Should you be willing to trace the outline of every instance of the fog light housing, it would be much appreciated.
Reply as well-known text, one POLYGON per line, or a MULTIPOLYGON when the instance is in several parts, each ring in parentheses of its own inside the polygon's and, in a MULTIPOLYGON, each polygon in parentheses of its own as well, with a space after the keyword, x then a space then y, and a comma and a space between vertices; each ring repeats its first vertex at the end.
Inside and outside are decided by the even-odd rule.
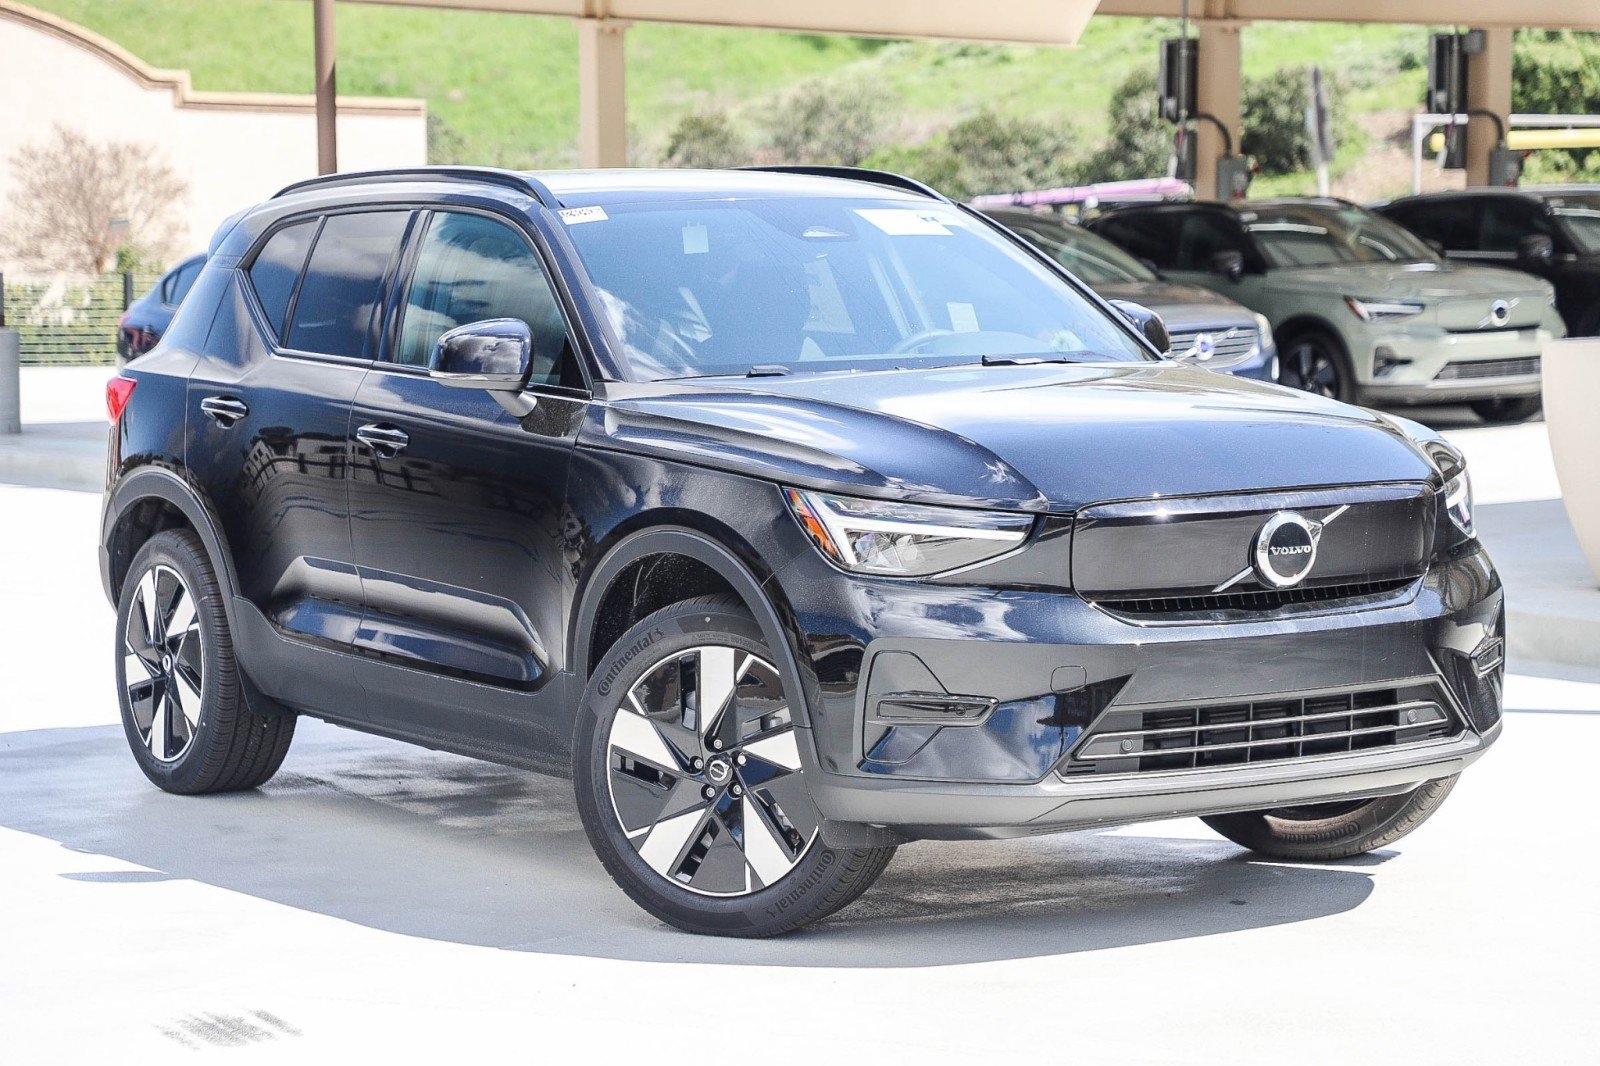
POLYGON ((1376 347, 1374 354, 1374 377, 1386 377, 1400 367, 1411 365, 1412 360, 1402 357, 1392 348, 1386 345, 1376 347))

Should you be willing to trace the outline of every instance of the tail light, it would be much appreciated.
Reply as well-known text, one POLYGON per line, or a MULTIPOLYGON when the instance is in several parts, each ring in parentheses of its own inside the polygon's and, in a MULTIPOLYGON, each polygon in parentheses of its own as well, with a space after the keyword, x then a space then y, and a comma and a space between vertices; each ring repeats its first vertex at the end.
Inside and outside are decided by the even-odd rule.
POLYGON ((111 424, 116 425, 130 400, 137 383, 135 379, 119 376, 109 379, 106 388, 106 401, 108 417, 111 424))

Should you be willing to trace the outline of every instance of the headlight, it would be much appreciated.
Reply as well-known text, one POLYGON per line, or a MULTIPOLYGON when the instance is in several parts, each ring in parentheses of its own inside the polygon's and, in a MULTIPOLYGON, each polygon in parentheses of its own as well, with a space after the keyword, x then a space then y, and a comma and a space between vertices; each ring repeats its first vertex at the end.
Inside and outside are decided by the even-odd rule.
POLYGON ((1465 458, 1455 447, 1441 441, 1430 441, 1425 445, 1425 449, 1444 479, 1443 496, 1445 511, 1451 524, 1463 540, 1475 539, 1475 524, 1471 484, 1465 458))
POLYGON ((899 576, 922 576, 966 567, 1006 553, 1023 543, 1033 522, 1030 516, 845 497, 821 492, 785 489, 785 497, 796 519, 820 552, 838 566, 854 572, 899 576))
POLYGON ((1272 329, 1269 321, 1263 314, 1257 313, 1254 316, 1258 331, 1258 345, 1263 350, 1274 346, 1274 339, 1272 329))
POLYGON ((1346 296, 1346 302, 1352 311, 1364 321, 1374 323, 1400 321, 1417 316, 1425 309, 1425 305, 1420 302, 1375 300, 1346 296))

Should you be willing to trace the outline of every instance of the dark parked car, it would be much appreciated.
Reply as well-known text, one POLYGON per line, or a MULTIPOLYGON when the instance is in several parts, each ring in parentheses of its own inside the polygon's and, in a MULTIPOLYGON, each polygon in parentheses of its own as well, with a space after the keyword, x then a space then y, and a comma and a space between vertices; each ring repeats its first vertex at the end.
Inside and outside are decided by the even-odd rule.
POLYGON ((1548 283, 1520 273, 1446 262, 1414 235, 1382 217, 1341 200, 1288 198, 1258 201, 1169 203, 1112 209, 1087 224, 1133 254, 1149 259, 1170 279, 1206 285, 1269 317, 1278 341, 1282 383, 1343 401, 1382 404, 1468 403, 1486 421, 1520 421, 1539 411, 1541 352, 1544 340, 1565 334, 1548 283))
POLYGON ((1076 224, 1054 216, 1021 209, 985 209, 985 213, 1027 239, 1106 299, 1138 303, 1160 314, 1168 331, 1173 355, 1194 360, 1201 366, 1259 380, 1277 381, 1277 354, 1269 321, 1263 316, 1207 288, 1164 281, 1154 270, 1105 239, 1076 224))
POLYGON ((1485 188, 1404 198, 1373 208, 1439 247, 1452 260, 1513 268, 1538 275, 1554 285, 1557 306, 1571 335, 1600 336, 1600 185, 1534 187, 1518 189, 1485 188))
POLYGON ((186 259, 170 270, 146 293, 130 305, 120 318, 117 342, 118 360, 126 361, 144 354, 154 347, 164 333, 200 273, 205 261, 205 255, 197 255, 186 259))
POLYGON ((1422 823, 1501 731, 1502 586, 1474 531, 1470 485, 1460 452, 1421 425, 1164 360, 1129 323, 1048 259, 980 216, 905 178, 859 171, 600 171, 531 175, 459 167, 338 176, 296 184, 226 225, 163 342, 109 384, 110 476, 102 529, 102 580, 117 609, 115 663, 125 734, 140 768, 161 789, 188 794, 252 788, 273 777, 302 714, 425 745, 574 777, 578 811, 599 858, 620 887, 657 918, 697 932, 750 937, 779 933, 832 914, 862 893, 908 839, 1005 837, 1190 814, 1263 855, 1331 861, 1389 844, 1422 823))

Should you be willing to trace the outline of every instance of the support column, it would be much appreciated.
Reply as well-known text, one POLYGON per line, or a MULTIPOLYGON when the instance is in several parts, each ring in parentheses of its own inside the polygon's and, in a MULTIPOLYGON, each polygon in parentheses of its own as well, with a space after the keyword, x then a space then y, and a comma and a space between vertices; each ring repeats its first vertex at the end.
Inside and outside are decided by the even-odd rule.
POLYGON ((318 173, 324 175, 337 172, 336 46, 334 0, 313 0, 316 110, 318 155, 318 173))
POLYGON ((579 135, 580 165, 587 168, 604 167, 623 167, 627 165, 627 138, 624 34, 629 25, 628 21, 605 18, 582 18, 577 20, 579 39, 579 135))
MULTIPOLYGON (((1512 107, 1512 65, 1513 31, 1508 27, 1484 29, 1484 51, 1468 58, 1466 96, 1468 109, 1492 112, 1504 123, 1508 120, 1512 107)), ((1489 155, 1498 145, 1499 129, 1494 121, 1482 115, 1472 115, 1467 123, 1465 157, 1467 186, 1481 186, 1489 184, 1489 155)))
MULTIPOLYGON (((1198 64, 1196 106, 1198 113, 1211 114, 1226 127, 1232 140, 1232 151, 1237 154, 1242 133, 1242 42, 1241 31, 1248 22, 1234 19, 1199 19, 1198 24, 1198 64)), ((1204 199, 1219 196, 1216 182, 1216 163, 1225 153, 1225 138, 1214 122, 1200 118, 1196 123, 1196 195, 1204 199)))

